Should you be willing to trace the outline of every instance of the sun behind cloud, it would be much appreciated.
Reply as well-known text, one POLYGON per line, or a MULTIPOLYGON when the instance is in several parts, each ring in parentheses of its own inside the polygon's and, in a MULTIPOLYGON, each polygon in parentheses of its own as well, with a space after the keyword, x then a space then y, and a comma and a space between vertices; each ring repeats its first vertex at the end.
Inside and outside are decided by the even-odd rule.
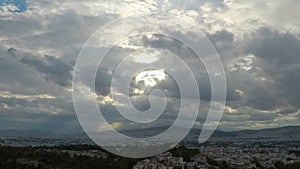
POLYGON ((158 70, 152 70, 144 71, 138 74, 135 78, 135 82, 138 83, 143 82, 145 86, 153 87, 157 85, 157 83, 166 79, 166 75, 164 69, 160 69, 158 70))

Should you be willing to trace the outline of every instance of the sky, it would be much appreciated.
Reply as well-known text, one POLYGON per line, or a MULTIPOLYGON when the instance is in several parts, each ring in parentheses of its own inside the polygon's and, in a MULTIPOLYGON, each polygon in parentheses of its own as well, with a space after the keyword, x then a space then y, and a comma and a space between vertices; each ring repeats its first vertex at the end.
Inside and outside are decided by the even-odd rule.
MULTIPOLYGON (((227 80, 227 97, 225 110, 218 129, 225 130, 258 129, 300 124, 300 73, 300 15, 298 11, 300 4, 300 0, 254 0, 250 1, 234 0, 144 0, 140 1, 128 0, 66 0, 62 1, 54 0, 1 0, 0 6, 0 130, 12 129, 27 130, 38 130, 62 133, 79 132, 80 126, 77 119, 72 100, 72 74, 75 63, 81 49, 90 36, 102 26, 114 20, 132 15, 149 13, 161 10, 198 25, 200 30, 205 33, 216 49, 224 66, 227 80)), ((130 129, 137 126, 117 115, 115 105, 123 106, 112 98, 110 84, 115 65, 123 58, 123 53, 131 53, 138 49, 146 46, 166 51, 171 51, 183 57, 195 71, 201 97, 201 104, 195 127, 201 127, 208 110, 211 96, 208 77, 200 63, 193 61, 193 54, 183 46, 176 46, 175 42, 161 37, 149 36, 142 36, 117 45, 108 55, 104 65, 99 68, 95 83, 96 87, 95 91, 99 106, 112 126, 118 129, 130 129)), ((180 96, 178 87, 170 77, 158 70, 149 70, 137 75, 130 91, 133 104, 138 110, 147 110, 150 106, 147 100, 151 87, 164 88, 170 102, 167 106, 165 112, 158 121, 143 127, 171 125, 178 114, 180 96)), ((153 51, 148 51, 147 59, 137 56, 132 57, 135 63, 165 63, 169 61, 167 57, 162 58, 153 51)), ((183 36, 191 36, 187 30, 180 31, 183 36)), ((107 49, 106 44, 99 44, 99 48, 107 49)), ((108 124, 101 124, 98 128, 105 129, 108 124)), ((131 69, 123 69, 124 77, 131 69)), ((190 107, 185 108, 193 110, 192 101, 190 107)), ((92 92, 87 89, 87 96, 92 92)), ((125 93, 119 93, 122 97, 125 93)))
POLYGON ((12 12, 22 12, 26 10, 27 10, 26 1, 27 0, 1 0, 0 2, 0 6, 10 6, 13 8, 8 9, 12 12))

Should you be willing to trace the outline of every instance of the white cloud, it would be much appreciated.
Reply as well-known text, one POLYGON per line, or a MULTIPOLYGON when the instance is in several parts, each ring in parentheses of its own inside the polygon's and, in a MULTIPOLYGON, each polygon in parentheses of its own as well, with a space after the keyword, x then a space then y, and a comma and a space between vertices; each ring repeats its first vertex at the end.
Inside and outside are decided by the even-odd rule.
MULTIPOLYGON (((9 92, 0 93, 1 98, 23 100, 30 97, 34 100, 45 99, 52 99, 51 104, 47 106, 46 102, 30 109, 28 103, 19 104, 18 109, 4 102, 0 106, 1 110, 12 109, 21 110, 23 106, 30 117, 29 111, 64 114, 72 112, 72 104, 68 84, 65 89, 55 83, 70 80, 69 76, 61 76, 66 72, 70 74, 70 70, 57 73, 58 68, 54 66, 42 71, 41 67, 48 64, 45 59, 45 55, 53 55, 65 67, 72 65, 82 46, 92 33, 98 30, 98 28, 115 19, 130 15, 143 14, 161 10, 191 22, 198 23, 200 28, 204 31, 213 34, 221 30, 220 37, 226 39, 222 42, 217 39, 215 44, 220 52, 221 56, 229 71, 229 81, 232 85, 233 91, 243 99, 233 101, 229 100, 229 104, 226 108, 226 115, 231 114, 222 123, 224 127, 229 126, 249 128, 254 127, 261 127, 292 123, 296 123, 299 118, 299 112, 286 115, 278 115, 282 111, 274 111, 279 107, 290 104, 283 97, 278 98, 278 94, 274 90, 274 77, 265 75, 269 64, 254 54, 244 53, 243 49, 247 44, 242 40, 250 37, 259 38, 253 35, 262 26, 284 32, 288 31, 297 36, 300 32, 300 15, 299 11, 300 1, 296 0, 279 1, 269 0, 263 1, 259 0, 245 1, 240 0, 228 1, 206 1, 188 0, 184 1, 174 0, 163 1, 147 0, 138 1, 132 0, 91 0, 81 1, 73 0, 63 1, 55 0, 51 1, 43 0, 27 0, 28 10, 19 13, 11 12, 18 9, 13 5, 0 6, 0 71, 0 90, 9 92), (269 123, 252 118, 251 112, 257 116, 272 119, 276 122, 269 123), (20 52, 15 56, 7 56, 7 50, 11 47, 17 48, 20 52), (30 64, 24 64, 19 60, 25 56, 31 60, 30 64), (249 120, 248 124, 237 123, 236 120, 249 120), (66 102, 59 103, 64 95, 68 95, 66 102), (32 62, 46 62, 39 67, 32 62), (223 29, 229 31, 224 33, 223 29), (268 104, 264 101, 268 100, 268 104)), ((141 43, 129 41, 117 46, 128 50, 137 50, 143 47, 141 43)), ((108 96, 101 95, 99 100, 100 104, 114 105, 119 104, 108 96)), ((93 99, 98 96, 86 87, 81 91, 86 92, 87 99, 93 99)), ((136 59, 137 62, 154 62, 158 59, 141 57, 136 59)), ((141 95, 145 94, 145 90, 134 89, 133 93, 141 95)), ((200 111, 207 112, 207 106, 203 106, 200 111)), ((150 85, 156 83, 151 79, 147 79, 150 85)), ((159 39, 149 38, 153 39, 153 43, 159 43, 159 39)), ((110 30, 113 39, 115 30, 110 30)), ((115 127, 124 127, 115 122, 115 127)), ((295 67, 299 67, 299 63, 295 62, 295 67)), ((208 79, 198 78, 204 81, 208 79)))
POLYGON ((218 7, 210 5, 205 5, 202 7, 203 11, 204 23, 212 27, 213 30, 217 30, 226 29, 238 35, 242 36, 249 33, 254 31, 258 28, 262 26, 266 26, 273 27, 277 29, 288 31, 292 31, 298 33, 300 32, 300 15, 298 11, 300 4, 299 0, 289 0, 285 1, 275 0, 267 0, 263 1, 257 0, 248 1, 238 0, 226 0, 222 6, 218 7))

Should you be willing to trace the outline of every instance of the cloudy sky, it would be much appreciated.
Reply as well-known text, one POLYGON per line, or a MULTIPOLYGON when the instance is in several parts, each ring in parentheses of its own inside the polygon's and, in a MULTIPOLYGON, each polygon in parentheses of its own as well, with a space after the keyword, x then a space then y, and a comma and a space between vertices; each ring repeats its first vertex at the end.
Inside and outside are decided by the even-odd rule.
MULTIPOLYGON (((63 133, 80 131, 80 126, 76 117, 72 100, 72 74, 75 63, 82 47, 92 34, 109 22, 132 15, 163 11, 180 18, 197 24, 200 30, 206 34, 218 52, 224 66, 227 80, 227 98, 225 110, 219 128, 225 130, 256 129, 300 124, 300 73, 300 14, 298 10, 300 6, 300 0, 254 0, 250 1, 234 0, 144 0, 140 1, 130 0, 66 0, 62 1, 54 0, 0 0, 0 130, 10 129, 33 130, 40 130, 63 133)), ((153 63, 157 64, 168 63, 171 59, 164 52, 169 51, 184 58, 192 69, 199 84, 199 91, 201 95, 201 104, 196 126, 201 126, 208 110, 211 96, 208 78, 201 63, 194 62, 193 53, 186 48, 164 37, 141 35, 133 39, 129 39, 117 45, 108 53, 107 58, 98 70, 97 77, 95 81, 95 92, 101 111, 105 114, 108 121, 114 128, 123 129, 134 127, 136 125, 117 114, 116 106, 123 106, 120 102, 113 99, 110 88, 112 76, 116 66, 124 58, 124 54, 130 55, 140 48, 149 47, 148 57, 135 55, 131 57, 135 63, 144 64, 153 63), (159 58, 162 53, 166 56, 159 58)), ((155 122, 151 122, 150 126, 171 125, 178 113, 180 96, 178 88, 173 79, 161 70, 148 70, 139 74, 134 78, 130 88, 130 97, 133 104, 138 110, 145 110, 149 109, 148 95, 153 87, 164 89, 168 98, 168 102, 164 114, 155 122)), ((186 36, 191 36, 187 30, 174 30, 186 36)), ((101 43, 96 47, 106 49, 106 45, 101 43)), ((106 128, 108 124, 100 124, 99 128, 106 128)), ((193 110, 193 101, 187 109, 193 110)), ((124 74, 132 69, 123 69, 124 74)), ((94 91, 88 90, 87 95, 94 91)), ((119 93, 120 97, 125 93, 119 93)))

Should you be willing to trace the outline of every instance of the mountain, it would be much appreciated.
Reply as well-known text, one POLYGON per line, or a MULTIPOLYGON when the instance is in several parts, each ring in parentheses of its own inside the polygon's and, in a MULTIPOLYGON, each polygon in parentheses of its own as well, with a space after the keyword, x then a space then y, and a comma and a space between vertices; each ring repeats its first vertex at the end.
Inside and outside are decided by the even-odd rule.
MULTIPOLYGON (((218 130, 215 131, 212 136, 209 140, 212 141, 300 141, 300 126, 285 126, 287 127, 272 128, 268 129, 252 130, 228 131, 224 131, 218 130)), ((138 129, 136 130, 122 131, 122 133, 128 136, 143 137, 147 137, 159 134, 168 129, 168 127, 154 127, 156 128, 138 129)), ((191 129, 189 134, 185 137, 184 141, 189 142, 198 142, 198 139, 202 129, 198 129, 194 128, 192 129, 191 129)))
POLYGON ((24 131, 13 129, 9 130, 0 130, 0 137, 28 137, 39 138, 54 137, 55 135, 55 134, 48 132, 41 131, 37 130, 28 130, 24 131))
MULTIPOLYGON (((210 139, 212 141, 300 141, 300 126, 285 126, 287 127, 272 128, 268 129, 252 130, 228 131, 230 132, 220 131, 215 131, 213 135, 210 139)), ((192 134, 194 137, 198 137, 200 133, 200 130, 193 130, 189 133, 192 134)))
POLYGON ((287 126, 285 127, 275 128, 256 130, 243 130, 234 132, 230 132, 235 135, 234 136, 235 138, 243 140, 269 140, 288 141, 300 141, 300 126, 287 126))
MULTIPOLYGON (((255 141, 259 142, 272 141, 300 141, 300 126, 286 126, 288 127, 273 128, 269 129, 253 130, 227 131, 216 130, 213 134, 209 141, 230 141, 234 142, 238 141, 255 141)), ((0 142, 7 139, 13 144, 16 142, 21 145, 24 144, 24 140, 27 140, 26 145, 30 145, 34 143, 34 145, 44 145, 45 142, 50 145, 57 144, 88 144, 93 142, 91 140, 84 132, 64 135, 59 135, 46 132, 39 131, 33 130, 28 131, 10 130, 2 130, 0 133, 0 142), (23 140, 20 144, 20 142, 23 138, 23 140)), ((154 136, 159 134, 167 130, 169 127, 156 127, 143 129, 129 130, 119 131, 123 134, 132 137, 141 138, 141 139, 154 136)), ((197 129, 193 128, 188 135, 184 138, 183 142, 188 143, 193 143, 197 144, 201 129, 197 129)), ((118 140, 111 140, 109 136, 113 133, 108 131, 99 133, 99 137, 105 136, 106 139, 113 144, 118 144, 118 140)), ((177 130, 180 131, 180 128, 177 130)))

